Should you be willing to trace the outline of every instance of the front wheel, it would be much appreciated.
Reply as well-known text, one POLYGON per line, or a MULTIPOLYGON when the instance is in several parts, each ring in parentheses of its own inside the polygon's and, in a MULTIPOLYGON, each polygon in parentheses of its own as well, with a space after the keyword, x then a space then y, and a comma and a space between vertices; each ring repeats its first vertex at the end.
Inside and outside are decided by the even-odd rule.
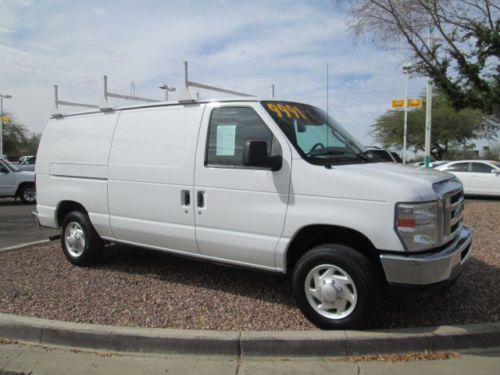
POLYGON ((99 261, 104 247, 104 243, 95 230, 87 214, 80 211, 71 211, 64 219, 62 223, 62 230, 61 241, 64 253, 67 259, 73 264, 79 266, 91 266, 99 261))
POLYGON ((293 275, 293 293, 298 306, 306 317, 314 324, 320 328, 327 329, 350 329, 363 327, 369 321, 375 305, 378 293, 378 285, 373 266, 366 257, 349 247, 337 244, 326 244, 314 248, 304 254, 296 264, 293 275))

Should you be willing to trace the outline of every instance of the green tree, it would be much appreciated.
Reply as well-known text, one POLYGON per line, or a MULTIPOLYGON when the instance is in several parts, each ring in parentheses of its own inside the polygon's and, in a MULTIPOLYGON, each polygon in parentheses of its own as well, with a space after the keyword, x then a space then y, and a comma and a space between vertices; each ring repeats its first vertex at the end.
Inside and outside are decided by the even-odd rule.
POLYGON ((389 48, 397 45, 399 39, 403 41, 418 71, 431 77, 435 84, 450 101, 456 109, 474 108, 493 115, 500 121, 500 3, 495 0, 351 0, 347 2, 349 9, 349 22, 351 30, 358 36, 365 36, 372 41, 389 48), (427 37, 431 27, 433 31, 433 44, 429 43, 427 37))
MULTIPOLYGON (((458 147, 467 148, 473 140, 482 139, 491 139, 495 138, 500 126, 488 116, 477 110, 468 108, 460 110, 453 108, 447 98, 438 92, 433 98, 431 145, 431 154, 437 160, 441 160, 450 147, 458 147)), ((391 110, 380 116, 373 126, 372 133, 376 141, 388 148, 392 147, 401 148, 403 143, 403 112, 391 110)), ((408 148, 413 147, 417 150, 424 151, 425 143, 425 108, 408 111, 408 129, 407 136, 408 148)))
POLYGON ((9 114, 9 122, 3 126, 3 146, 4 154, 9 155, 14 155, 18 156, 25 155, 32 155, 36 154, 41 135, 37 133, 30 133, 24 125, 20 124, 9 114))

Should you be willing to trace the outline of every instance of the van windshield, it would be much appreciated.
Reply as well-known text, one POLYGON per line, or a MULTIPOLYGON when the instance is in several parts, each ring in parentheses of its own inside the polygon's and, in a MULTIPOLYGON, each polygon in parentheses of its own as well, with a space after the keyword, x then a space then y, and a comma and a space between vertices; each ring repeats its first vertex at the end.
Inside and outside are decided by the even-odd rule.
POLYGON ((358 142, 330 116, 327 117, 325 112, 318 108, 300 103, 277 101, 262 101, 263 106, 293 144, 304 159, 315 164, 339 164, 381 161, 378 158, 365 154, 363 146, 358 142))

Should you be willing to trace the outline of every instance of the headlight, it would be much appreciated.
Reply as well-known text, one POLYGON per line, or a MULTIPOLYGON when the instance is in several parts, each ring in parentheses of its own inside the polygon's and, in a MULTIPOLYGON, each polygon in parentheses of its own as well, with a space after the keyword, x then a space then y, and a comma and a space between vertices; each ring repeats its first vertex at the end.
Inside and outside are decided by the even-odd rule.
POLYGON ((437 246, 438 240, 438 203, 436 201, 424 203, 398 203, 396 206, 396 218, 395 227, 397 232, 405 247, 409 251, 423 251, 437 246))

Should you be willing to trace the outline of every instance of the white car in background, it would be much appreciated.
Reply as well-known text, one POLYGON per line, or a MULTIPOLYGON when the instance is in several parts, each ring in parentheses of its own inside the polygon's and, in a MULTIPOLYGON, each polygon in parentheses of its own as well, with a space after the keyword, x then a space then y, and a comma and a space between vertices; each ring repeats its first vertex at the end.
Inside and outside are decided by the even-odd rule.
POLYGON ((460 179, 463 184, 465 194, 474 195, 500 196, 500 163, 495 161, 475 160, 463 160, 461 161, 455 161, 446 163, 435 168, 436 170, 445 171, 453 174, 460 179))

